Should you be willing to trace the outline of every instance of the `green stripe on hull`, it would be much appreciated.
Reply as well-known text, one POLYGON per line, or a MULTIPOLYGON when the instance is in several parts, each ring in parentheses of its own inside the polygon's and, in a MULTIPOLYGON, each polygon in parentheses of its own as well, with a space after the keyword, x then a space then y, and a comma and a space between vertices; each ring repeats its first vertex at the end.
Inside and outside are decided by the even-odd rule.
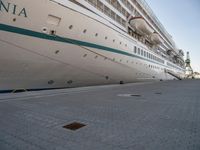
POLYGON ((67 38, 56 36, 58 35, 50 35, 34 31, 20 28, 3 24, 0 24, 0 30, 14 33, 24 35, 38 38, 43 39, 55 41, 64 43, 68 43, 76 45, 89 47, 111 52, 128 56, 137 58, 148 61, 152 63, 154 63, 166 67, 168 66, 163 65, 163 64, 152 61, 136 55, 128 53, 129 52, 124 52, 124 51, 108 47, 100 45, 99 45, 92 43, 81 41, 67 38))
POLYGON ((6 25, 2 24, 0 24, 0 30, 11 32, 24 35, 35 37, 48 40, 56 41, 60 42, 73 44, 83 46, 89 47, 96 48, 108 51, 117 53, 129 56, 133 56, 132 55, 126 52, 111 48, 95 44, 87 42, 71 39, 57 36, 58 35, 50 35, 29 30, 16 27, 6 25))

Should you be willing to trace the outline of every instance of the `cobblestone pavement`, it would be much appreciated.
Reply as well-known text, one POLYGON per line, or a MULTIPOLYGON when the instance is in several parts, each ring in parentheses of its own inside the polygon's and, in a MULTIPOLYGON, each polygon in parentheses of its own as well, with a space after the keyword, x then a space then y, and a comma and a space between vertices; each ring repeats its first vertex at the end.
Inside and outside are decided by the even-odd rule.
POLYGON ((184 81, 173 81, 149 83, 139 83, 119 85, 79 88, 49 91, 31 92, 12 94, 0 94, 0 150, 200 150, 200 80, 186 80, 184 81), (87 125, 77 130, 69 130, 62 127, 73 122, 78 122, 87 125))

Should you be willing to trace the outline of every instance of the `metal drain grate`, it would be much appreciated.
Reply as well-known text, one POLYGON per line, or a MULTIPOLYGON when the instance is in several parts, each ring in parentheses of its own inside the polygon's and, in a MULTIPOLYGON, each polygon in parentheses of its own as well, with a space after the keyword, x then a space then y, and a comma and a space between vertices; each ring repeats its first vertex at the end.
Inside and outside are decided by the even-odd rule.
POLYGON ((87 125, 77 122, 73 122, 73 123, 63 126, 63 128, 64 128, 75 131, 76 130, 77 130, 87 125))
POLYGON ((120 94, 117 96, 124 97, 141 97, 141 95, 139 94, 120 94))
POLYGON ((141 97, 141 95, 137 94, 131 94, 132 97, 141 97))
POLYGON ((163 94, 161 92, 156 92, 155 94, 159 95, 163 94))

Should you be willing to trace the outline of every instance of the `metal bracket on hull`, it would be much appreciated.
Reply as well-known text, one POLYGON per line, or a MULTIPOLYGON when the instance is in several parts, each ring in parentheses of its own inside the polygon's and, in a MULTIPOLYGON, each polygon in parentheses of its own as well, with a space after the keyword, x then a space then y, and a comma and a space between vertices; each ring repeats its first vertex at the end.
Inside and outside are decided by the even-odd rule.
POLYGON ((27 89, 23 88, 19 88, 21 89, 15 89, 10 93, 18 93, 23 92, 27 92, 27 89))

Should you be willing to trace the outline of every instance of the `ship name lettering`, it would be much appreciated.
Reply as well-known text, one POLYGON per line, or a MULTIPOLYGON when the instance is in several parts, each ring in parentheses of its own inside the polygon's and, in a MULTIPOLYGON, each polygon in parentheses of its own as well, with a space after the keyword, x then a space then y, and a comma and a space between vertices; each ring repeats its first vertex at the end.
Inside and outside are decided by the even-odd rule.
POLYGON ((1 0, 0 1, 0 12, 5 12, 13 14, 13 15, 22 16, 26 18, 27 18, 27 12, 25 8, 20 8, 15 4, 10 3, 6 2, 4 2, 1 0))

